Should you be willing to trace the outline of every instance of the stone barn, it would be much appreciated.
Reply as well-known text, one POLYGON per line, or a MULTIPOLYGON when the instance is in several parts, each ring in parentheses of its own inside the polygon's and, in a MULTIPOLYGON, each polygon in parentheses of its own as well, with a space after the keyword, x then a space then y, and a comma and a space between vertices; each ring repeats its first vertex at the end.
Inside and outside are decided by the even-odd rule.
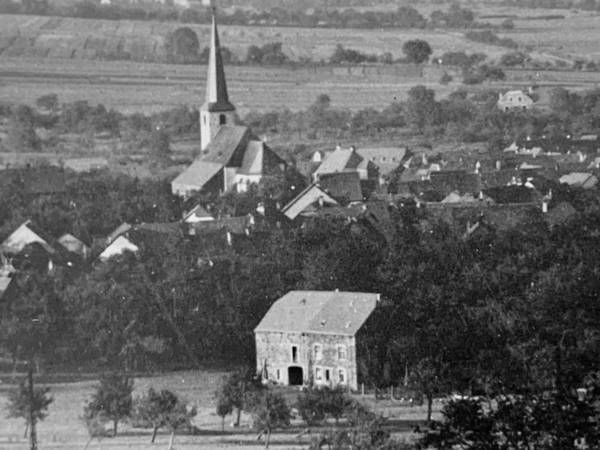
POLYGON ((357 333, 376 307, 380 294, 353 292, 341 292, 337 291, 291 291, 276 301, 255 329, 257 368, 264 380, 284 385, 326 385, 331 386, 344 385, 355 391, 358 387, 356 345, 357 333))

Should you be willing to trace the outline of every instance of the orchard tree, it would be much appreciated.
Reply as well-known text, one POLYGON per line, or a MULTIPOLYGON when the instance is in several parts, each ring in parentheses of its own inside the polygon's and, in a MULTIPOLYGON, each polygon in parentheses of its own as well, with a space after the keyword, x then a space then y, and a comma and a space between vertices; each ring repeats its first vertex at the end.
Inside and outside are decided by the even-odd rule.
POLYGON ((87 420, 97 416, 105 418, 113 422, 113 436, 117 435, 118 422, 129 416, 132 410, 132 403, 133 381, 130 377, 124 374, 116 373, 111 373, 101 377, 100 382, 92 396, 91 400, 86 406, 84 410, 84 416, 87 420))
POLYGON ((251 408, 254 428, 259 432, 258 438, 260 439, 266 433, 265 448, 269 448, 271 432, 276 428, 283 428, 289 426, 291 417, 290 410, 284 398, 281 394, 273 392, 267 389, 259 393, 253 397, 251 408))
POLYGON ((30 439, 30 448, 36 448, 37 442, 35 429, 36 423, 43 420, 47 417, 49 405, 53 402, 53 398, 48 395, 50 388, 33 388, 33 382, 32 373, 30 368, 27 384, 23 380, 17 387, 10 390, 7 395, 8 399, 7 409, 8 413, 7 418, 17 418, 24 419, 26 424, 24 436, 27 436, 28 430, 31 430, 30 439))
POLYGON ((422 63, 427 61, 432 53, 432 49, 427 41, 417 39, 405 42, 403 46, 403 51, 406 56, 407 61, 418 64, 422 63))
POLYGON ((435 92, 421 85, 409 89, 405 110, 407 123, 419 132, 423 132, 428 127, 435 125, 438 121, 440 113, 440 105, 435 99, 435 92))
POLYGON ((228 414, 223 411, 229 411, 229 413, 236 409, 236 414, 235 427, 239 426, 242 411, 248 408, 250 397, 258 390, 262 387, 253 368, 246 368, 237 370, 224 379, 216 393, 218 410, 217 413, 222 417, 228 414))
POLYGON ((195 410, 187 410, 186 406, 175 394, 168 390, 162 390, 159 392, 150 387, 147 393, 136 401, 134 415, 137 419, 145 422, 151 424, 153 431, 150 443, 154 443, 158 430, 162 427, 167 427, 171 432, 170 447, 172 446, 173 436, 176 429, 184 425, 189 425, 189 419, 195 415, 195 410))

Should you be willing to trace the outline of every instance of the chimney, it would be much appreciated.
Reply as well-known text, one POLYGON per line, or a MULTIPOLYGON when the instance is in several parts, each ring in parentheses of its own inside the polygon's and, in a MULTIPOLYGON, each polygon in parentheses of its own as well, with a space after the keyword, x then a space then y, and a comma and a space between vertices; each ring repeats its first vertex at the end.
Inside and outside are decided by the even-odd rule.
POLYGON ((542 211, 543 213, 547 213, 548 211, 548 199, 546 198, 544 198, 542 202, 542 211))
POLYGON ((549 198, 547 199, 552 199, 552 195, 553 195, 551 187, 548 191, 547 197, 549 198))
POLYGON ((354 152, 356 151, 356 147, 353 145, 351 145, 350 148, 351 151, 354 152))
POLYGON ((495 163, 496 169, 497 171, 501 170, 502 164, 501 160, 496 160, 496 165, 495 163))

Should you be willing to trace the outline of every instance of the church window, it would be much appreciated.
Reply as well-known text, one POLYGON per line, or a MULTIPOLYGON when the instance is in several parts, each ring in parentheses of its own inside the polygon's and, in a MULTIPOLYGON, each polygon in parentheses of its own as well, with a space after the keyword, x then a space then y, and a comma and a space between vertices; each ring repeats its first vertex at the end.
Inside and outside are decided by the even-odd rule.
POLYGON ((221 125, 225 125, 226 123, 226 115, 224 114, 220 114, 219 117, 219 124, 221 125))

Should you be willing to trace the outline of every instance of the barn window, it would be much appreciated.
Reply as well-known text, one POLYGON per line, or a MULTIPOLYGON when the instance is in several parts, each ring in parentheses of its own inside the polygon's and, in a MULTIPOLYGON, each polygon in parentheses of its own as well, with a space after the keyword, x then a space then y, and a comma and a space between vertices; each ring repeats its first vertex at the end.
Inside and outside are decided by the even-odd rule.
POLYGON ((207 117, 205 114, 203 117, 204 125, 208 124, 207 123, 207 117))
POLYGON ((325 378, 326 382, 329 382, 330 380, 330 371, 331 370, 327 369, 325 371, 325 378))
POLYGON ((345 360, 347 356, 346 354, 346 350, 345 346, 341 345, 340 344, 337 348, 338 358, 340 360, 345 360))
POLYGON ((339 368, 338 371, 338 382, 341 384, 345 384, 346 382, 346 374, 345 369, 341 368, 339 368))
POLYGON ((322 376, 322 370, 320 367, 316 367, 315 370, 315 380, 318 382, 322 381, 323 377, 322 376))
POLYGON ((224 114, 220 114, 219 117, 219 124, 221 125, 225 125, 226 123, 226 115, 224 114))
POLYGON ((297 362, 298 358, 298 347, 296 346, 292 346, 292 362, 295 363, 297 362))
POLYGON ((314 359, 317 360, 321 360, 322 358, 322 346, 319 344, 315 344, 314 347, 314 359))
POLYGON ((276 372, 276 379, 279 380, 281 379, 280 369, 277 369, 276 372))

